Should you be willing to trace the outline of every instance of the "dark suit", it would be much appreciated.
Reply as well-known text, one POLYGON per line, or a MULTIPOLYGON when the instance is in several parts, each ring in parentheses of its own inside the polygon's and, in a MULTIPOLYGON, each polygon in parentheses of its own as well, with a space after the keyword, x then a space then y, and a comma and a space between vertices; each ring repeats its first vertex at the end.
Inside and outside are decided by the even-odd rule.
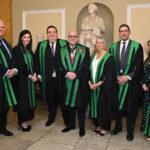
POLYGON ((3 77, 6 73, 8 69, 10 69, 14 67, 14 60, 12 54, 11 48, 7 42, 3 39, 2 39, 5 44, 7 47, 9 51, 9 55, 8 53, 5 47, 1 41, 0 39, 0 49, 3 51, 4 55, 5 58, 8 64, 8 68, 6 68, 2 62, 1 61, 2 61, 2 57, 0 53, 0 129, 1 128, 6 128, 7 122, 7 114, 9 110, 9 107, 6 101, 6 95, 4 86, 3 81, 3 77), (10 53, 11 57, 9 56, 10 53))
MULTIPOLYGON (((59 41, 61 40, 59 39, 57 39, 56 43, 55 54, 53 57, 49 41, 47 41, 47 43, 45 51, 45 60, 44 58, 45 64, 45 75, 44 73, 45 79, 45 89, 46 102, 47 100, 49 114, 48 119, 49 120, 53 122, 55 120, 57 109, 57 105, 58 101, 60 98, 60 64, 60 48, 61 46, 59 41), (56 76, 52 76, 54 75, 54 70, 56 74, 56 76)), ((36 63, 37 69, 36 69, 38 74, 40 74, 41 70, 40 71, 40 66, 39 53, 40 47, 42 43, 43 42, 40 42, 37 47, 36 52, 36 63)))
MULTIPOLYGON (((127 82, 129 86, 127 92, 123 106, 123 107, 121 110, 119 109, 120 105, 120 101, 118 100, 116 100, 115 105, 115 115, 116 123, 115 128, 120 129, 118 130, 122 129, 122 117, 123 113, 125 113, 127 117, 127 130, 128 134, 133 134, 134 130, 135 122, 137 114, 138 108, 139 103, 141 95, 141 89, 140 80, 142 76, 143 72, 143 49, 141 45, 141 44, 138 43, 138 45, 137 52, 131 56, 131 61, 129 69, 127 75, 132 79, 127 82)), ((125 53, 122 60, 121 58, 120 60, 120 42, 119 40, 116 44, 116 49, 113 50, 116 51, 116 55, 115 56, 113 52, 112 55, 114 55, 116 61, 118 72, 118 76, 125 75, 124 72, 128 66, 128 61, 130 53, 133 49, 134 52, 135 48, 131 49, 132 40, 129 40, 129 42, 125 53)), ((113 47, 111 47, 110 52, 112 52, 113 47)))

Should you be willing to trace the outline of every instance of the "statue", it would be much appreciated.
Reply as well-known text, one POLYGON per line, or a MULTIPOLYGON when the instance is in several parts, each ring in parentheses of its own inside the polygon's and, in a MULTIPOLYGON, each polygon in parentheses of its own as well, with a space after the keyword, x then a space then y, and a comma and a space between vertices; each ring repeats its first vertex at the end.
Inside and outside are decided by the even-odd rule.
POLYGON ((94 48, 95 41, 97 37, 102 37, 105 31, 105 26, 103 20, 103 18, 102 18, 97 15, 98 8, 94 3, 90 3, 92 4, 89 4, 88 9, 89 15, 84 18, 83 19, 81 29, 82 30, 80 36, 80 43, 90 48, 90 53, 92 53, 94 48))

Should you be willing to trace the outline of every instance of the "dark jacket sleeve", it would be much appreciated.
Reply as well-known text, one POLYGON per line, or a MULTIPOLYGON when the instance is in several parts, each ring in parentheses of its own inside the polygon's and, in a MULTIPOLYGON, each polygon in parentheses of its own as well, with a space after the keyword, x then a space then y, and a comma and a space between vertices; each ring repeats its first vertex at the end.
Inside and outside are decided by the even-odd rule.
POLYGON ((136 54, 135 58, 133 62, 133 66, 132 69, 131 69, 129 74, 128 75, 132 78, 130 79, 140 80, 142 76, 144 68, 143 70, 143 49, 141 45, 142 44, 140 44, 136 54))
POLYGON ((79 78, 84 78, 86 76, 87 78, 89 74, 89 70, 90 56, 89 50, 87 47, 86 50, 85 56, 83 61, 79 66, 75 72, 77 77, 77 78, 81 79, 79 78))

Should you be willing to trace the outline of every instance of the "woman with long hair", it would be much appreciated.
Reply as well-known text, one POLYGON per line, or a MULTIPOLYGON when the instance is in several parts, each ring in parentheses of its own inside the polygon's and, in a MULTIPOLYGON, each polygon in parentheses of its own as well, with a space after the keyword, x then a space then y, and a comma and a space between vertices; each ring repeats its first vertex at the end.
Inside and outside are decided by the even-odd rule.
POLYGON ((35 95, 34 82, 37 80, 36 75, 34 72, 33 63, 32 43, 32 36, 29 30, 24 30, 20 32, 18 43, 13 49, 14 57, 15 57, 15 61, 18 71, 18 75, 16 76, 15 83, 15 88, 17 100, 17 105, 16 110, 18 113, 18 121, 19 129, 22 129, 22 131, 30 131, 31 127, 31 126, 29 123, 30 120, 34 118, 34 108, 36 104, 35 101, 35 95))

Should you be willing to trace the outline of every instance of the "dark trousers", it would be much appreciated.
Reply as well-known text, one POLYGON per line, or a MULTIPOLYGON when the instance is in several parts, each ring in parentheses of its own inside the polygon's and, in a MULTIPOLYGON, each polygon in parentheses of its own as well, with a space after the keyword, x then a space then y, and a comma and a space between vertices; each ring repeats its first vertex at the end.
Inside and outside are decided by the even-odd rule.
POLYGON ((9 110, 9 108, 7 108, 3 109, 0 113, 0 130, 2 128, 6 128, 7 122, 7 114, 9 110))
POLYGON ((65 118, 65 123, 67 126, 68 127, 75 128, 76 124, 75 126, 76 122, 75 124, 76 116, 76 111, 78 115, 79 125, 80 130, 84 130, 85 128, 85 109, 76 108, 68 107, 64 110, 63 109, 64 117, 62 118, 65 118))
MULTIPOLYGON (((129 134, 133 134, 134 133, 134 129, 136 121, 137 113, 132 114, 128 113, 126 113, 127 123, 126 122, 127 133, 129 134)), ((115 115, 115 128, 118 129, 122 129, 122 122, 123 112, 118 111, 115 115)))
POLYGON ((56 116, 57 110, 57 105, 59 96, 58 87, 58 80, 55 78, 51 78, 49 82, 46 83, 46 100, 47 102, 49 115, 48 116, 48 120, 53 121, 54 121, 56 116))

